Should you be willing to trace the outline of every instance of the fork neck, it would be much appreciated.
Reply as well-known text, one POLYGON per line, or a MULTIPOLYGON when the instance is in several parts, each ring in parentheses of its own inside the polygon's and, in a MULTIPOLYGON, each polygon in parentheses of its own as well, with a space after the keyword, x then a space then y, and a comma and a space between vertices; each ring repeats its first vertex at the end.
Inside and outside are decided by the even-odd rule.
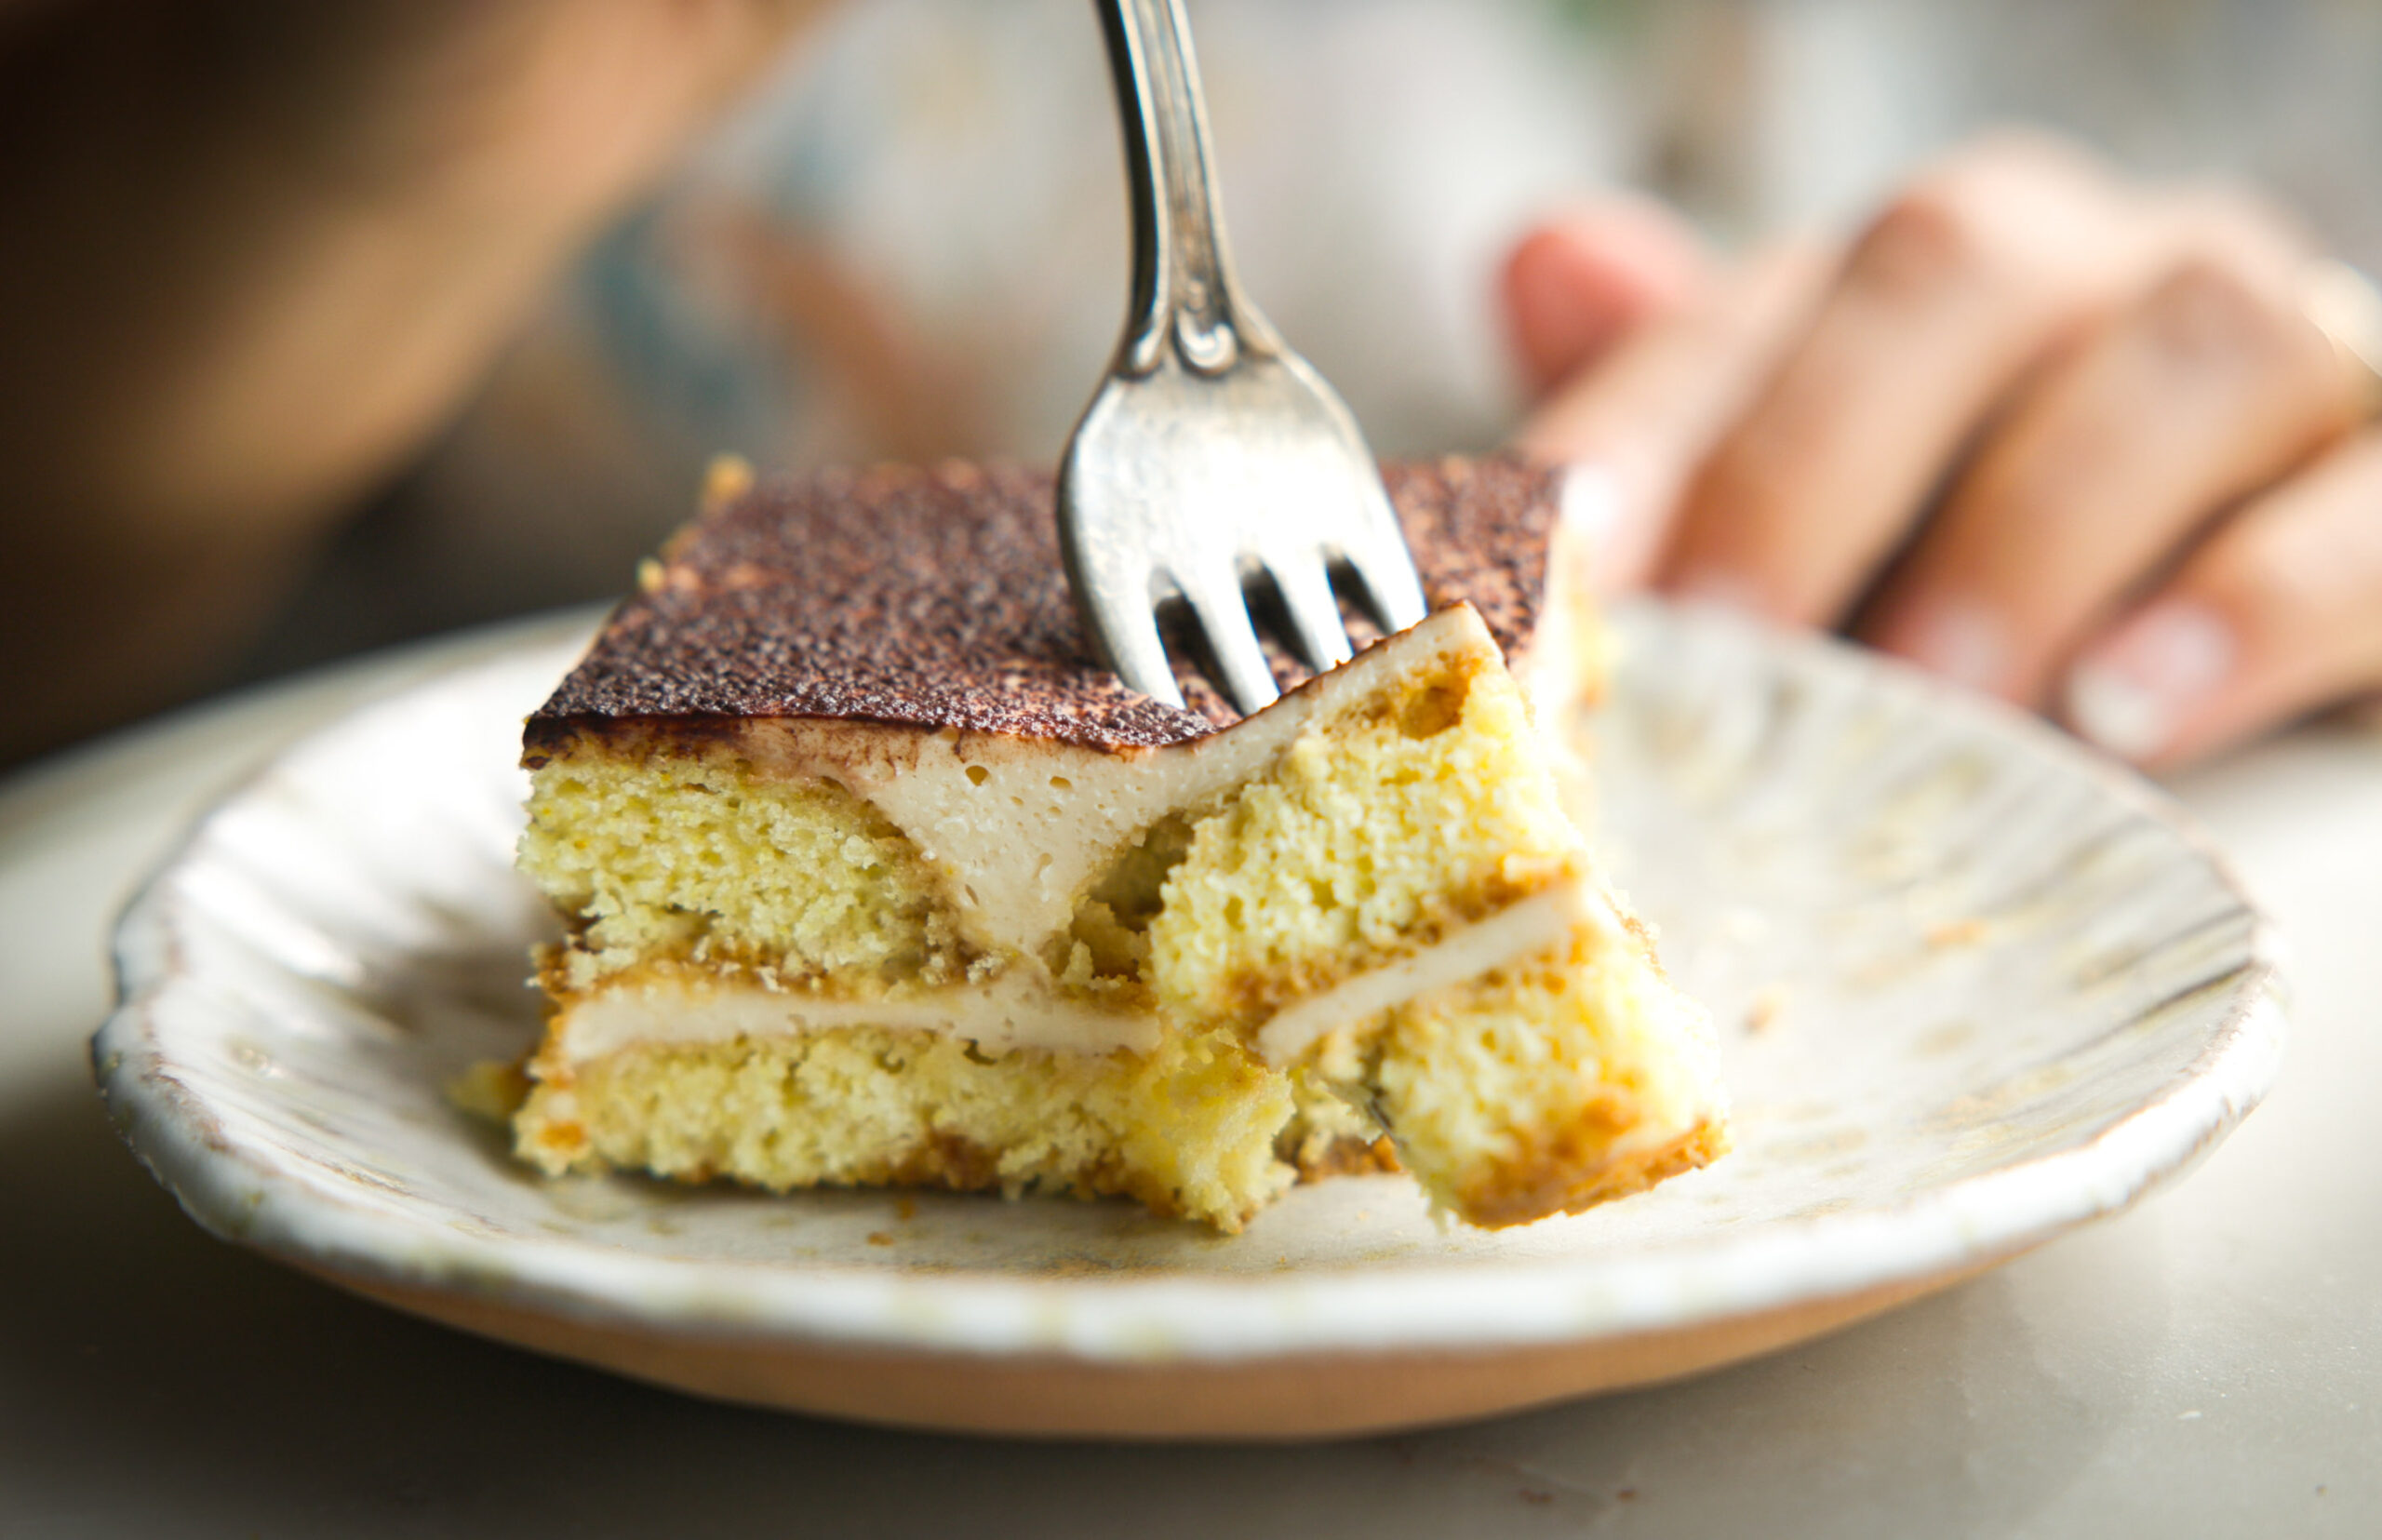
POLYGON ((1246 355, 1267 355, 1277 351, 1269 327, 1238 293, 1217 199, 1204 101, 1183 0, 1096 0, 1106 35, 1119 107, 1131 197, 1134 255, 1131 302, 1117 368, 1137 377, 1158 369, 1170 349, 1194 372, 1219 375, 1246 355))

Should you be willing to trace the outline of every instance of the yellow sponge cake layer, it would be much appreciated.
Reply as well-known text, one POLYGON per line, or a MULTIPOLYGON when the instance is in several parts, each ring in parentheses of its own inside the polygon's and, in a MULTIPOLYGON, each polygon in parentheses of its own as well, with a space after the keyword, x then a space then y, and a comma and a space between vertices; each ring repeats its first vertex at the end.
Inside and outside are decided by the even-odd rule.
POLYGON ((576 984, 658 957, 741 961, 799 974, 844 973, 895 978, 956 978, 965 968, 932 875, 910 841, 869 804, 828 780, 763 777, 735 754, 655 747, 631 759, 615 753, 582 752, 556 757, 533 772, 530 824, 518 847, 518 863, 577 929, 576 984))
POLYGON ((1134 1198, 1158 1213, 1200 1220, 1231 1233, 1294 1180, 1295 1172, 1277 1157, 1277 1139, 1293 1116, 1289 1078, 1257 1063, 1229 1035, 1171 1035, 1151 1054, 1019 1049, 989 1057, 951 1035, 855 1027, 689 1045, 639 1044, 579 1067, 565 1091, 542 1086, 515 1119, 516 1148, 548 1172, 610 1166, 695 1181, 723 1176, 775 1191, 825 1185, 917 1185, 952 1189, 1134 1198))

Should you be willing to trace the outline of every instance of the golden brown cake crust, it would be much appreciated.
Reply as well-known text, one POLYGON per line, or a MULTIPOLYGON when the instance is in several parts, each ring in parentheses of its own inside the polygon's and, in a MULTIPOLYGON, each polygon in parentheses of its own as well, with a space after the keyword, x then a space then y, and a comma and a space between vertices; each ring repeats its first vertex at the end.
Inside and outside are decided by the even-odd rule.
MULTIPOLYGON (((1020 468, 954 463, 930 469, 881 468, 770 481, 732 502, 678 539, 527 729, 524 747, 531 762, 582 731, 604 731, 619 720, 665 718, 681 733, 756 716, 817 717, 1019 736, 1127 752, 1201 737, 1236 715, 1201 679, 1186 678, 1187 711, 1136 694, 1090 660, 1058 556, 1050 476, 1020 468)), ((1384 472, 1434 605, 1468 598, 1510 657, 1534 635, 1545 591, 1557 473, 1511 457, 1388 464, 1384 472)), ((1280 656, 1276 668, 1286 685, 1306 672, 1280 656)))
POLYGON ((1579 1213, 1596 1206, 1651 1188, 1671 1177, 1709 1165, 1731 1147, 1726 1125, 1711 1119, 1658 1146, 1618 1158, 1606 1152, 1623 1129, 1599 1126, 1592 1120, 1563 1132, 1555 1139, 1494 1166, 1484 1177, 1460 1193, 1453 1208, 1468 1223, 1490 1229, 1533 1223, 1557 1213, 1579 1213))

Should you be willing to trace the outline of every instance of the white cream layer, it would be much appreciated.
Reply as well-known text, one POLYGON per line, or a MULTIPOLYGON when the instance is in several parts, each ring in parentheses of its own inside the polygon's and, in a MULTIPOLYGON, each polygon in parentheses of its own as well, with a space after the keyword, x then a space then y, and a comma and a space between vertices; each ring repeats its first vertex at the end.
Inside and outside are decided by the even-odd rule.
POLYGON ((1255 1045, 1265 1061, 1279 1068, 1297 1062, 1317 1041, 1340 1027, 1363 1021, 1404 1002, 1554 948, 1585 925, 1615 943, 1623 940, 1623 928, 1610 904, 1590 880, 1580 878, 1521 900, 1490 917, 1449 933, 1443 940, 1353 976, 1332 988, 1303 998, 1277 1013, 1258 1031, 1255 1045))
POLYGON ((771 988, 743 976, 652 979, 609 986, 568 1007, 549 1038, 569 1063, 584 1063, 637 1044, 699 1044, 746 1037, 764 1038, 862 1026, 952 1034, 996 1052, 1028 1047, 1103 1054, 1121 1048, 1145 1052, 1157 1047, 1163 1028, 1150 1012, 1105 1011, 1059 994, 1027 966, 984 983, 863 999, 771 988))
MULTIPOLYGON (((1155 1049, 1164 1030, 1159 1016, 1144 1011, 1108 1011, 1060 994, 1033 968, 1022 966, 983 984, 868 998, 836 998, 768 986, 742 976, 652 979, 615 984, 569 1006, 555 1025, 553 1040, 566 1062, 580 1065, 639 1044, 689 1045, 863 1026, 954 1035, 997 1053, 1024 1047, 1090 1053, 1155 1049)), ((1295 1002, 1264 1024, 1254 1044, 1269 1065, 1286 1068, 1331 1031, 1366 1020, 1404 1001, 1547 950, 1586 924, 1620 940, 1621 922, 1593 883, 1582 878, 1532 896, 1441 939, 1295 1002)))

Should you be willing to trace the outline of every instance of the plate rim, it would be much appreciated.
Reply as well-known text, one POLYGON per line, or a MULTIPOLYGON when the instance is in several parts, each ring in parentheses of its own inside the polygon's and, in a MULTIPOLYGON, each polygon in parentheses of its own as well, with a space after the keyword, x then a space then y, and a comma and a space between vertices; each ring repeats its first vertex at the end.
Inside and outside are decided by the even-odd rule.
POLYGON ((2286 1033, 2281 937, 2219 849, 2173 797, 2015 708, 1960 692, 1903 665, 1823 636, 1772 632, 1732 616, 1640 599, 1613 608, 1614 629, 1626 648, 1672 623, 1733 625, 1799 655, 1799 666, 1862 671, 1870 686, 1922 696, 1925 705, 2055 758, 2183 842, 2250 919, 2248 957, 2227 985, 2232 1003, 2188 1065, 2087 1142, 1962 1177, 1913 1197, 1852 1212, 1772 1219, 1745 1230, 1666 1244, 1637 1256, 1549 1256, 1233 1276, 1058 1278, 832 1262, 729 1263, 656 1257, 580 1239, 479 1237, 355 1205, 230 1137, 198 1095, 176 1078, 158 1035, 201 983, 181 967, 172 880, 220 821, 304 754, 375 716, 548 652, 568 666, 564 642, 533 635, 340 715, 285 746, 194 819, 123 909, 112 944, 118 1005, 91 1041, 94 1073, 113 1120, 137 1158, 205 1230, 306 1268, 400 1289, 449 1291, 574 1319, 695 1335, 991 1358, 1035 1354, 1129 1368, 1187 1359, 1217 1362, 1334 1353, 1458 1353, 1596 1340, 1684 1326, 1923 1277, 2024 1251, 2079 1225, 2119 1212, 2191 1170, 2259 1104, 2279 1075, 2286 1033))

